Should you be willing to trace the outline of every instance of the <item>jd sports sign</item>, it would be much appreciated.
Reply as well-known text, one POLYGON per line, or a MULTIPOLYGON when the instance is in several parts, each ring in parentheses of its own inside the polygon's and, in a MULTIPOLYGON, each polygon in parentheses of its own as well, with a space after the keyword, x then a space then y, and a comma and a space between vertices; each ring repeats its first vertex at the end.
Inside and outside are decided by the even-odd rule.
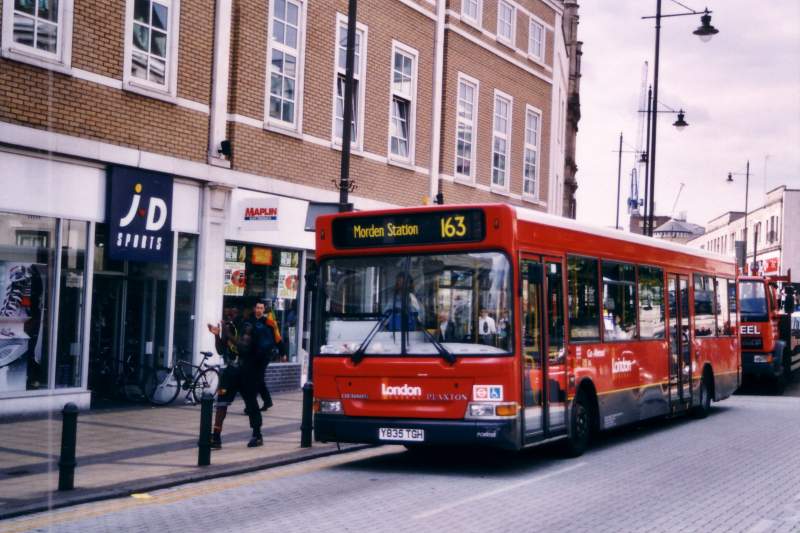
POLYGON ((126 167, 110 167, 108 179, 107 219, 109 226, 108 254, 112 259, 151 262, 171 262, 173 241, 171 218, 173 181, 170 175, 126 167))

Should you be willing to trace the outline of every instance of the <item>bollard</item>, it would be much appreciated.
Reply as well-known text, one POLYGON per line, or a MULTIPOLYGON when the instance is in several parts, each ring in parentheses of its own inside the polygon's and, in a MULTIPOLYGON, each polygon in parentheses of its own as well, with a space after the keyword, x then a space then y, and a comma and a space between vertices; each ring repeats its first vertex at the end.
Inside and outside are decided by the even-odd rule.
POLYGON ((70 402, 65 405, 62 411, 62 423, 61 446, 60 456, 58 464, 59 468, 59 472, 58 491, 72 490, 74 487, 74 472, 76 465, 76 445, 78 408, 75 404, 70 402))
POLYGON ((313 382, 307 381, 303 387, 302 417, 301 426, 301 442, 300 446, 304 448, 312 447, 311 440, 313 425, 312 413, 313 399, 313 382))
POLYGON ((198 466, 206 466, 210 465, 211 447, 212 407, 213 409, 213 395, 208 392, 204 392, 201 401, 201 412, 200 431, 198 443, 198 466))

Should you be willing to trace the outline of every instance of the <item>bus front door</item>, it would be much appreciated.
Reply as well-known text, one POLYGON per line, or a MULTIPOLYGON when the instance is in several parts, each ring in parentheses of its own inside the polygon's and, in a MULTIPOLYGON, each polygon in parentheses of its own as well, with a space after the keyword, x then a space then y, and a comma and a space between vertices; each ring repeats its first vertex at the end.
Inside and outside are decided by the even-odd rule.
POLYGON ((524 411, 525 441, 527 442, 563 432, 565 428, 566 382, 566 373, 564 341, 563 270, 561 260, 535 257, 524 257, 520 264, 522 290, 520 315, 522 324, 523 403, 524 411))
POLYGON ((668 274, 669 328, 670 350, 669 375, 669 385, 670 405, 674 408, 687 408, 691 402, 691 350, 689 320, 688 289, 688 279, 686 275, 668 274))

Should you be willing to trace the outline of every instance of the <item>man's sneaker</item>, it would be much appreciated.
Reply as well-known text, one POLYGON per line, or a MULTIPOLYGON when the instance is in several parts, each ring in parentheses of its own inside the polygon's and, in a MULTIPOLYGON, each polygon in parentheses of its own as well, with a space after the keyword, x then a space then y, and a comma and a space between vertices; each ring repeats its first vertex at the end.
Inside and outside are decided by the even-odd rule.
POLYGON ((248 448, 258 447, 263 445, 263 439, 261 435, 254 435, 250 440, 247 445, 248 448))
POLYGON ((213 449, 221 449, 222 447, 220 434, 216 433, 213 433, 211 437, 210 444, 210 448, 213 449))
POLYGON ((271 408, 273 405, 272 401, 268 403, 266 403, 261 407, 260 411, 264 412, 271 408))

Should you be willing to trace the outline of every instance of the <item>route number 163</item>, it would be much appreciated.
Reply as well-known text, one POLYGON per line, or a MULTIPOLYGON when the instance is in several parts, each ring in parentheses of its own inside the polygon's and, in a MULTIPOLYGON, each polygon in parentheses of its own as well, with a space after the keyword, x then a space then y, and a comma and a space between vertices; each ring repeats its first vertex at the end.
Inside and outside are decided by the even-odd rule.
POLYGON ((465 223, 464 216, 458 215, 448 217, 444 217, 440 220, 441 232, 441 236, 445 238, 462 237, 466 235, 467 229, 465 223))

